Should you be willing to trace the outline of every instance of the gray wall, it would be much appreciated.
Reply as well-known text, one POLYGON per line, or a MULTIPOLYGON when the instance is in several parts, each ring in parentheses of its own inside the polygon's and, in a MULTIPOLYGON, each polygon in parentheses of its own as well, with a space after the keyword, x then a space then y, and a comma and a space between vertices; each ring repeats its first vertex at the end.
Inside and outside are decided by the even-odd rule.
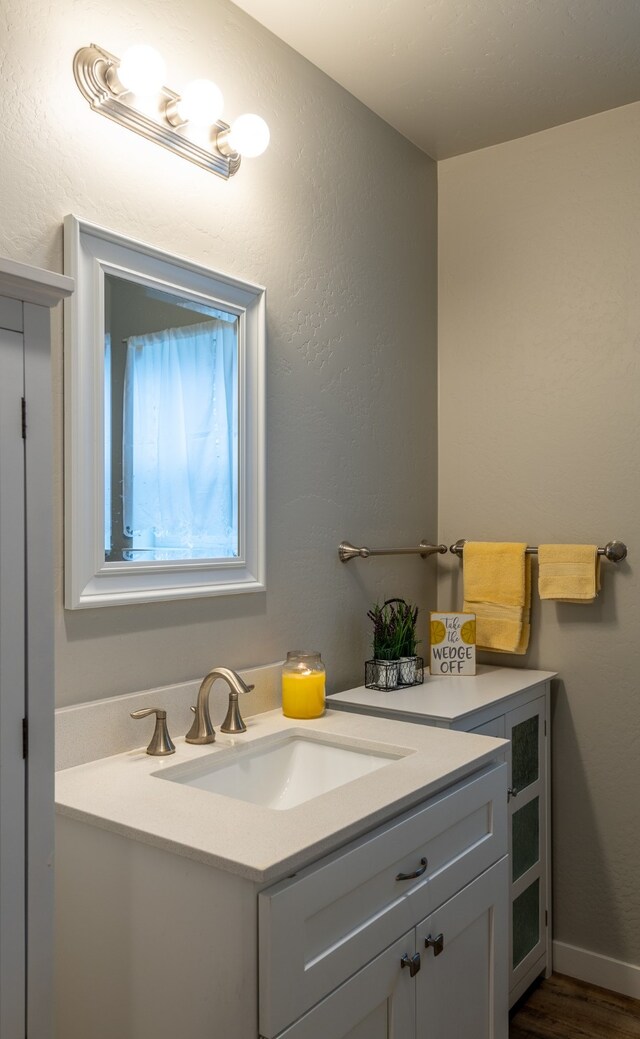
POLYGON ((374 599, 401 594, 428 610, 435 602, 435 562, 408 559, 337 562, 337 544, 344 538, 367 544, 412 543, 435 535, 436 519, 436 263, 436 165, 324 75, 225 0, 189 0, 183 5, 122 0, 102 6, 85 2, 4 0, 1 17, 3 58, 0 252, 14 259, 62 270, 62 219, 67 212, 267 287, 268 328, 267 385, 267 593, 69 612, 62 608, 62 314, 54 314, 55 495, 57 699, 66 704, 202 676, 212 665, 244 666, 281 659, 289 647, 302 646, 323 651, 332 690, 360 683, 368 645, 366 610, 374 599), (229 117, 256 109, 269 121, 273 142, 264 157, 246 161, 237 176, 227 183, 93 113, 73 82, 72 61, 75 50, 94 41, 117 55, 138 40, 155 45, 169 61, 168 85, 177 88, 195 76, 208 75, 221 83, 229 117))
MULTIPOLYGON (((640 966, 640 813, 640 731, 638 643, 640 604, 636 575, 640 550, 640 294, 638 287, 640 264, 640 104, 635 104, 519 140, 439 163, 440 538, 449 543, 457 539, 603 543, 615 537, 628 542, 630 558, 621 565, 603 564, 603 588, 595 605, 542 604, 534 594, 531 645, 526 658, 495 657, 493 663, 536 666, 560 673, 553 697, 554 935, 557 940, 640 966)), ((440 607, 460 603, 459 565, 452 560, 441 569, 440 607)))

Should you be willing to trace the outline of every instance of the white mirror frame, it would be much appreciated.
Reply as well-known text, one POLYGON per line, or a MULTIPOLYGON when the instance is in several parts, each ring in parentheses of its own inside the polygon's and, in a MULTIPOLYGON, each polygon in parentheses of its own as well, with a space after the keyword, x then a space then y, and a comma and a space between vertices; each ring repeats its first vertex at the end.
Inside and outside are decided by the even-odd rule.
POLYGON ((64 324, 65 500, 65 607, 71 609, 258 591, 265 589, 265 289, 185 260, 69 215, 64 220, 64 272, 75 278, 76 292, 65 301, 64 324), (104 329, 104 271, 127 277, 233 312, 239 316, 239 556, 231 559, 148 562, 104 562, 104 329))

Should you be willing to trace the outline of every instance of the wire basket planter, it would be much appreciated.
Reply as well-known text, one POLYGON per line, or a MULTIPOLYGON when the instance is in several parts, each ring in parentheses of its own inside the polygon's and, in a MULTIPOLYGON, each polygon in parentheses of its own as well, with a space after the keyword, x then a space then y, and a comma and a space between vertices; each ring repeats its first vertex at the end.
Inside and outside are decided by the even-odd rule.
POLYGON ((388 661, 371 659, 365 662, 365 688, 388 691, 424 684, 424 659, 417 656, 388 661))

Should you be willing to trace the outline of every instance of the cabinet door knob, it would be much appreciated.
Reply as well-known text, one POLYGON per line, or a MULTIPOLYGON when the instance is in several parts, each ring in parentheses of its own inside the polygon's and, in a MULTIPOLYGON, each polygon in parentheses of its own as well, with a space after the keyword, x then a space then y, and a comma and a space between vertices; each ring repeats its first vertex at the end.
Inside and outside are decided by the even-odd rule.
POLYGON ((418 952, 411 956, 407 954, 404 954, 401 959, 401 968, 408 967, 409 969, 410 977, 414 977, 420 969, 421 965, 421 960, 420 953, 418 952))
POLYGON ((511 798, 513 798, 517 797, 518 793, 518 792, 517 788, 513 787, 509 787, 507 791, 508 801, 509 802, 511 798))
POLYGON ((443 932, 433 938, 430 934, 425 940, 425 948, 432 948, 434 952, 434 956, 438 956, 443 952, 444 946, 444 937, 443 932))
POLYGON ((428 862, 426 857, 422 857, 420 861, 421 865, 415 871, 408 873, 398 873, 396 876, 396 881, 404 881, 414 879, 424 874, 426 870, 428 862))

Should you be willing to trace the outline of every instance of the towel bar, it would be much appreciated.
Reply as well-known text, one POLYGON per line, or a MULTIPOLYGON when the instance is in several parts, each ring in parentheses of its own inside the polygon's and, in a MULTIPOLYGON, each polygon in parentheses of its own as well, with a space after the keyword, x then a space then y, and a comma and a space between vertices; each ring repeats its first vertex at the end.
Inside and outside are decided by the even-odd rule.
POLYGON ((382 555, 417 554, 424 558, 436 553, 443 554, 447 552, 447 546, 443 544, 437 545, 430 544, 422 540, 419 546, 414 548, 396 548, 370 549, 364 546, 359 548, 344 540, 339 546, 338 553, 340 561, 344 563, 355 557, 368 558, 369 556, 382 555))
MULTIPOLYGON (((609 560, 616 563, 625 559, 627 555, 627 548, 626 544, 618 540, 612 540, 603 547, 597 549, 598 555, 604 556, 609 560)), ((450 552, 462 557, 465 543, 469 539, 460 539, 450 546, 450 552)), ((538 550, 537 546, 528 546, 525 550, 527 554, 537 554, 538 550)))

